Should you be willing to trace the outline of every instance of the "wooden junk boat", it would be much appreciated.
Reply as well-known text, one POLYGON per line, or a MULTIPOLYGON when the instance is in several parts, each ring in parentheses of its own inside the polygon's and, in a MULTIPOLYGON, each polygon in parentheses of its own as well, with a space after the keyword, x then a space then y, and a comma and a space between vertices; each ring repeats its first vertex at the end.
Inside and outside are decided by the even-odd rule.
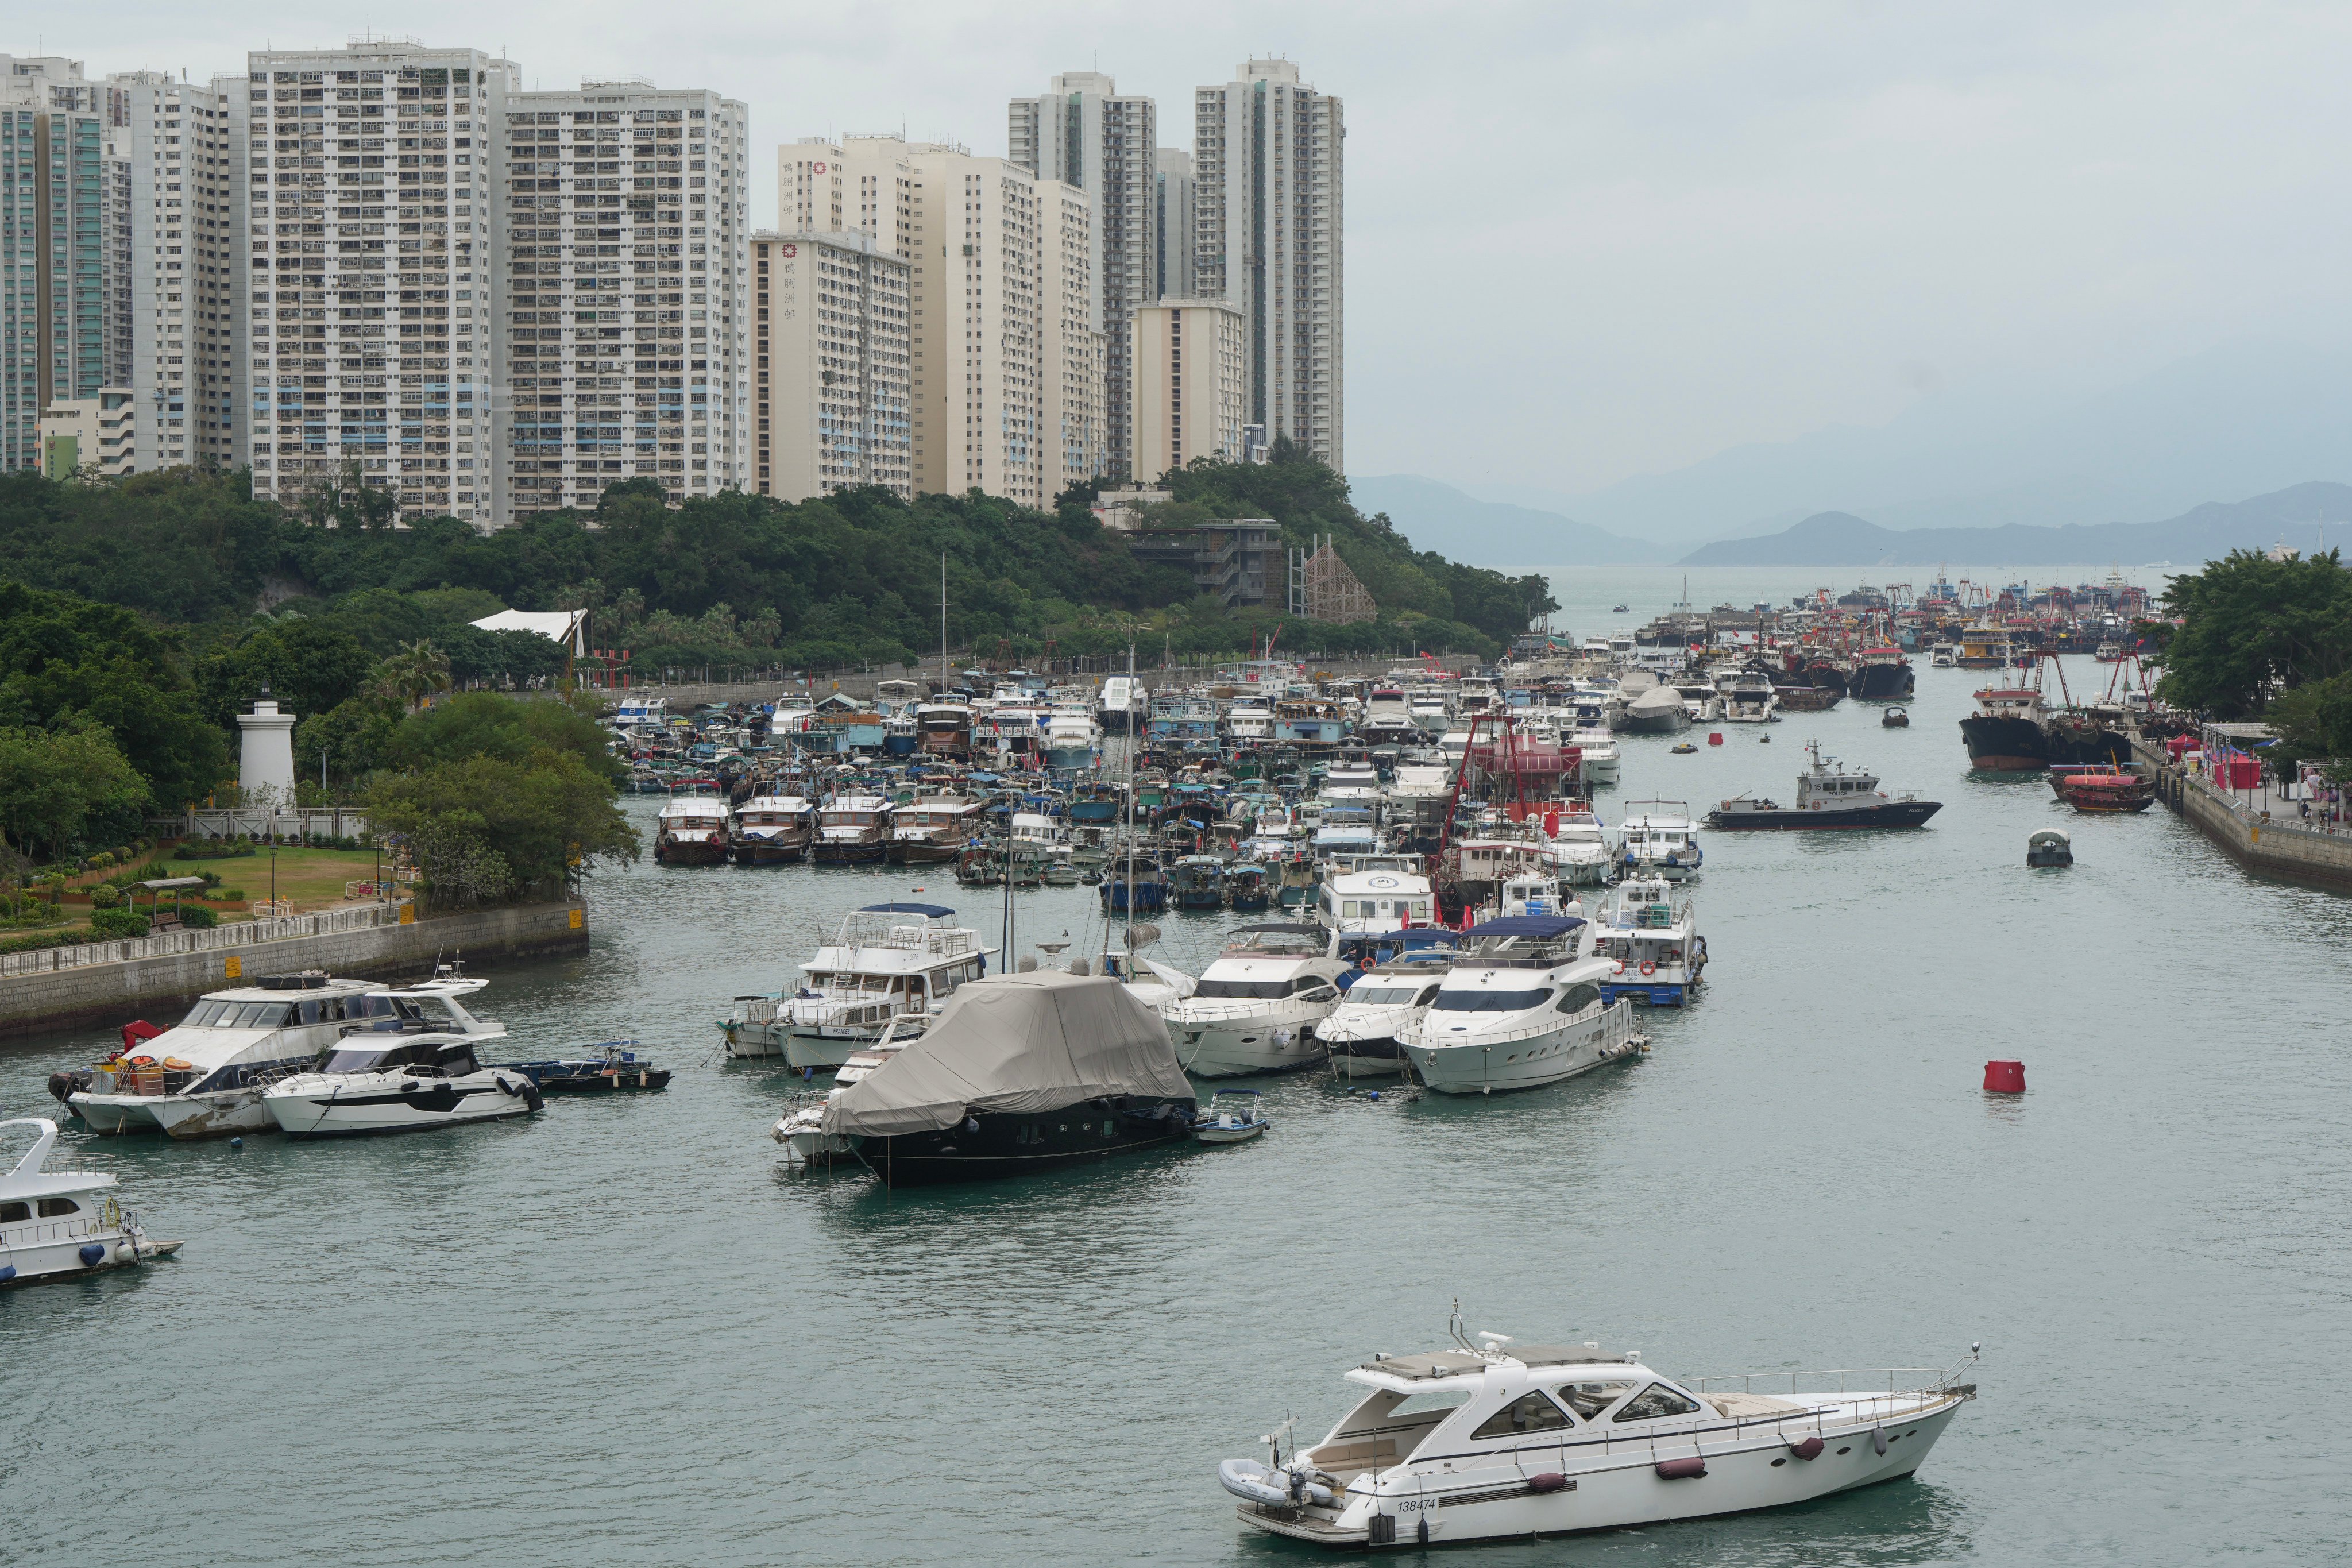
POLYGON ((2053 791, 2078 812, 2089 814, 2129 813, 2146 811, 2155 799, 2156 784, 2154 779, 2137 770, 2097 764, 2053 767, 2052 775, 2053 791))

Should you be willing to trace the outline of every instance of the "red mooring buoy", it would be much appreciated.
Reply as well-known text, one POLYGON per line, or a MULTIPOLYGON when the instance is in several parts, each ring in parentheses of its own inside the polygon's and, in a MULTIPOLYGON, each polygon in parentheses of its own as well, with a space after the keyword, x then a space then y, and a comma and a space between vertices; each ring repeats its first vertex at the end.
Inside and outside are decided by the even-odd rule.
POLYGON ((1718 732, 1709 732, 1707 739, 1707 743, 1712 746, 1718 746, 1724 743, 1722 734, 1718 732))
POLYGON ((1991 1060, 1987 1062, 1984 1072, 1983 1089, 1987 1092, 2011 1094, 2025 1093, 2024 1069, 2021 1061, 1991 1060))

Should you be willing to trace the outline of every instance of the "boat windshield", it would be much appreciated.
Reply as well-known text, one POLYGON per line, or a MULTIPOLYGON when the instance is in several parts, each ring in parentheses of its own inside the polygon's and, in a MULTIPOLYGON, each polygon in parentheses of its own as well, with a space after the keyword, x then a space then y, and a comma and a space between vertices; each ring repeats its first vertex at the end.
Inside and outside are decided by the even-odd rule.
POLYGON ((1538 1006, 1551 994, 1547 988, 1526 990, 1440 990, 1433 1005, 1435 1010, 1450 1012, 1515 1012, 1538 1006))
POLYGON ((183 1021, 183 1027, 273 1029, 288 1026, 297 1015, 297 1004, 278 1002, 244 1002, 208 999, 201 1001, 183 1021))
POLYGON ((1269 980, 1264 981, 1223 979, 1200 981, 1193 995, 1201 999, 1276 999, 1291 994, 1295 989, 1316 983, 1317 976, 1303 976, 1296 980, 1269 980))
POLYGON ((1347 1000, 1351 1004, 1368 1005, 1403 1005, 1412 1002, 1415 995, 1415 986, 1375 985, 1360 982, 1347 992, 1347 1000))

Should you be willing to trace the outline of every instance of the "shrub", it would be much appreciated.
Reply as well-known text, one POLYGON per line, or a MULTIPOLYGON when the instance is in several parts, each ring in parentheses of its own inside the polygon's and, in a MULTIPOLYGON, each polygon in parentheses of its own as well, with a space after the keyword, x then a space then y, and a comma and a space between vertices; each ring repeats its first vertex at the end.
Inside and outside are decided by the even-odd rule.
POLYGON ((89 858, 88 864, 91 869, 104 869, 112 868, 116 863, 116 858, 111 852, 100 851, 89 858))
POLYGON ((123 900, 121 893, 117 889, 101 882, 90 889, 90 900, 93 910, 113 910, 122 907, 123 900))
POLYGON ((209 870, 205 870, 199 873, 205 885, 205 897, 215 896, 212 889, 219 888, 222 879, 218 872, 209 870))
POLYGON ((148 935, 149 924, 147 917, 129 909, 100 910, 91 916, 90 928, 95 935, 107 938, 137 938, 148 935))
POLYGON ((247 897, 243 889, 232 889, 214 888, 208 888, 203 895, 206 899, 219 901, 244 902, 247 897))
POLYGON ((191 929, 211 929, 217 925, 219 918, 217 912, 200 904, 187 904, 180 909, 180 919, 183 925, 191 929))

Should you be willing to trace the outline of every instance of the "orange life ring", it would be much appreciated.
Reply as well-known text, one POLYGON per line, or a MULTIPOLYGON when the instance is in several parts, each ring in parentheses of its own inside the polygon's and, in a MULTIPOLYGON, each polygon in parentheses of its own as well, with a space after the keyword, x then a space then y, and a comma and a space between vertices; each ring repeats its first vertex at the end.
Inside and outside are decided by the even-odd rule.
POLYGON ((1626 966, 1625 963, 1621 960, 1615 963, 1612 972, 1613 974, 1621 975, 1625 972, 1626 966))
POLYGON ((141 1055, 130 1058, 130 1065, 134 1068, 152 1068, 158 1065, 152 1056, 141 1055))
POLYGON ((1375 961, 1371 956, 1366 955, 1360 960, 1359 968, 1363 971, 1370 971, 1375 965, 1375 961))
POLYGON ((1639 967, 1643 975, 1647 976, 1654 974, 1656 968, 1655 963, 1651 961, 1643 961, 1639 967))

